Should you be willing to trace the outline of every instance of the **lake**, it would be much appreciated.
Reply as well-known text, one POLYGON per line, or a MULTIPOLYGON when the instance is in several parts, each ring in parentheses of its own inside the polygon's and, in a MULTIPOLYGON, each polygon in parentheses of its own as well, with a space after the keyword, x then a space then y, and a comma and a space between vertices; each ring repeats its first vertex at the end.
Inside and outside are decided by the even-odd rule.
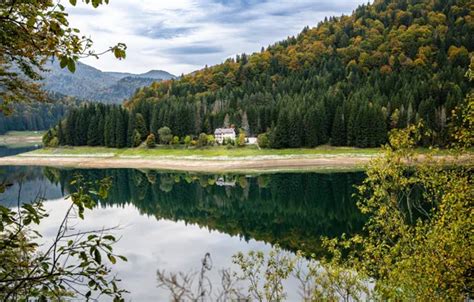
MULTIPOLYGON (((219 269, 232 267, 231 256, 240 251, 259 250, 267 252, 277 243, 286 250, 293 252, 300 250, 320 256, 324 255, 319 236, 337 236, 343 233, 352 233, 360 231, 366 219, 358 211, 351 195, 355 192, 354 185, 362 183, 364 173, 290 173, 247 175, 214 175, 129 169, 84 170, 31 167, 4 167, 0 172, 0 180, 15 184, 0 196, 2 205, 15 206, 21 189, 20 202, 30 202, 39 192, 48 200, 45 204, 50 215, 40 227, 46 241, 54 236, 58 226, 69 204, 63 197, 71 191, 70 182, 78 172, 88 180, 98 180, 109 176, 112 180, 112 187, 108 198, 91 211, 87 211, 85 220, 77 222, 76 228, 83 230, 119 226, 113 233, 122 238, 115 247, 118 254, 126 256, 129 262, 116 264, 113 269, 123 281, 122 286, 131 292, 126 299, 136 301, 168 301, 168 292, 157 288, 156 272, 163 269, 172 272, 199 270, 201 261, 206 252, 210 252, 214 268, 210 275, 211 280, 215 280, 219 269)), ((298 295, 296 284, 289 284, 289 301, 297 300, 298 295)))
POLYGON ((0 157, 11 156, 35 150, 39 148, 41 147, 38 145, 33 145, 18 147, 14 147, 6 145, 0 145, 0 157))

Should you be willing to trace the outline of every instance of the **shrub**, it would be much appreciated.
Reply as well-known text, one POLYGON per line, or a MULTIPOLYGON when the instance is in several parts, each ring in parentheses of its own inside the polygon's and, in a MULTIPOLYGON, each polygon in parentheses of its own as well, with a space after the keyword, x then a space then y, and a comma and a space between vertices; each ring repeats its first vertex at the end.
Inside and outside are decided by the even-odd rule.
POLYGON ((163 127, 158 130, 158 133, 161 144, 168 144, 172 141, 173 137, 171 130, 169 127, 163 127))
POLYGON ((206 146, 208 143, 208 137, 205 133, 201 133, 198 138, 198 146, 201 147, 206 146))
POLYGON ((263 133, 259 135, 258 134, 257 140, 258 146, 261 148, 268 148, 269 146, 269 138, 267 133, 263 133))
POLYGON ((246 137, 244 132, 241 132, 239 135, 237 143, 238 146, 241 147, 245 146, 246 142, 246 137))
POLYGON ((48 147, 58 147, 59 145, 59 141, 57 137, 53 137, 49 142, 48 147))
POLYGON ((187 148, 191 143, 192 140, 190 136, 188 134, 184 139, 184 143, 187 148))
POLYGON ((148 135, 146 139, 146 146, 149 148, 154 148, 156 145, 156 139, 154 134, 152 133, 148 135))
POLYGON ((174 136, 171 143, 174 145, 178 145, 180 142, 179 138, 178 136, 174 136))
POLYGON ((138 147, 142 142, 141 138, 141 134, 136 130, 134 130, 133 143, 133 147, 138 147))
POLYGON ((216 142, 215 139, 214 135, 207 135, 207 139, 209 147, 210 146, 214 146, 216 142))

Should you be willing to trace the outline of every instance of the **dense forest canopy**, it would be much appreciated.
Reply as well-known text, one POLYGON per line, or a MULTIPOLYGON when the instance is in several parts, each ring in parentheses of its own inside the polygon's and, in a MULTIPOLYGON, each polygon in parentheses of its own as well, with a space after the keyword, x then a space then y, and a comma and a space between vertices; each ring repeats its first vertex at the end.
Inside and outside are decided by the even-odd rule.
POLYGON ((55 93, 49 93, 47 99, 44 101, 19 102, 12 105, 12 112, 10 115, 6 115, 0 112, 0 134, 3 134, 9 131, 29 131, 46 130, 55 125, 73 108, 77 107, 82 101, 75 98, 62 95, 55 93))
POLYGON ((351 16, 332 17, 311 28, 307 27, 298 35, 277 43, 251 55, 242 54, 213 67, 208 67, 174 80, 166 81, 142 88, 125 104, 126 108, 94 106, 75 111, 63 122, 60 143, 77 145, 88 144, 89 139, 85 133, 96 122, 100 144, 119 147, 130 146, 138 131, 143 142, 149 132, 156 134, 159 128, 168 126, 176 136, 197 135, 202 132, 211 133, 218 127, 233 125, 251 135, 269 132, 271 148, 313 146, 324 144, 372 147, 386 142, 387 133, 390 129, 403 127, 422 120, 434 134, 424 145, 445 145, 448 141, 448 130, 452 110, 461 105, 470 85, 464 76, 472 58, 474 44, 474 0, 377 0, 372 4, 359 6, 351 16))

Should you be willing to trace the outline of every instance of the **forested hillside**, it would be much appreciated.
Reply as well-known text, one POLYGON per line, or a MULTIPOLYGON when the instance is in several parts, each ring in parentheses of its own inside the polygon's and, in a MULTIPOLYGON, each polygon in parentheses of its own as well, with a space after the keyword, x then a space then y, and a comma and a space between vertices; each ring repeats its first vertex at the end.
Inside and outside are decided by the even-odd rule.
POLYGON ((79 105, 81 101, 71 97, 67 97, 59 94, 52 93, 48 95, 48 100, 40 102, 35 101, 31 102, 17 103, 12 106, 12 114, 7 116, 0 112, 0 134, 3 134, 9 131, 26 131, 45 130, 56 125, 71 109, 79 105))
POLYGON ((143 140, 148 132, 155 133, 160 127, 167 126, 178 136, 196 135, 202 132, 211 133, 217 127, 234 125, 252 135, 269 132, 270 144, 273 148, 315 146, 326 143, 364 147, 378 146, 386 141, 388 131, 422 120, 435 134, 426 144, 443 145, 447 143, 447 131, 450 121, 451 111, 461 104, 470 84, 465 77, 474 46, 474 0, 375 0, 373 4, 359 6, 351 16, 334 17, 320 23, 314 28, 307 27, 298 35, 277 43, 251 55, 242 54, 219 65, 208 67, 178 79, 153 84, 138 91, 126 104, 127 110, 120 108, 85 108, 74 112, 62 125, 63 144, 87 144, 90 138, 74 138, 96 121, 103 120, 104 129, 99 128, 100 141, 110 146, 123 146, 118 141, 132 141, 136 129, 143 140), (114 120, 113 127, 105 125, 107 119, 114 120), (71 118, 79 121, 72 124, 71 118))

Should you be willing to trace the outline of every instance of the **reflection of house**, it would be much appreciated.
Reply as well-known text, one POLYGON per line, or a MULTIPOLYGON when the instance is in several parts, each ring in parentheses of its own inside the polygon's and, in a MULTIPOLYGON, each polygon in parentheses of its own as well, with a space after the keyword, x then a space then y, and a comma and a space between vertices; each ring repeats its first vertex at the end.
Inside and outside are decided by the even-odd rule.
POLYGON ((232 128, 217 128, 214 133, 215 139, 219 144, 221 144, 227 139, 235 140, 236 136, 235 130, 232 128))
POLYGON ((257 143, 257 138, 255 137, 248 137, 246 143, 250 145, 258 144, 257 143))
POLYGON ((222 177, 219 177, 217 181, 216 180, 216 185, 221 186, 227 186, 234 187, 236 185, 236 181, 235 180, 229 181, 230 180, 226 180, 222 177))

